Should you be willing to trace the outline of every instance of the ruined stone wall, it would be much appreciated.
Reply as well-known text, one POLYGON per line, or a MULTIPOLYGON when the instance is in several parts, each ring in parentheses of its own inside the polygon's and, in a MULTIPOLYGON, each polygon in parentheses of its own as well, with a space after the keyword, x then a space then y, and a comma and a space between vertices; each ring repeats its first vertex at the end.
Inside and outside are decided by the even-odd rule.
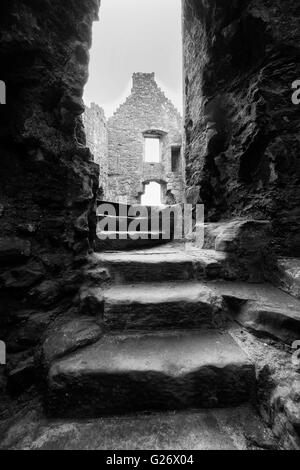
MULTIPOLYGON (((94 226, 93 215, 95 197, 98 186, 98 168, 86 146, 80 114, 84 111, 82 99, 83 89, 88 76, 89 49, 91 45, 92 22, 98 17, 99 0, 17 0, 2 0, 0 8, 0 79, 5 82, 7 90, 6 105, 0 105, 0 329, 0 339, 6 343, 9 356, 5 376, 11 387, 20 392, 34 380, 35 370, 34 363, 36 351, 45 330, 57 317, 76 312, 77 305, 74 299, 81 281, 81 265, 90 246, 89 239, 94 226)), ((3 369, 0 373, 0 393, 3 383, 3 369)))
POLYGON ((109 190, 107 195, 107 199, 118 202, 139 203, 141 195, 144 191, 144 183, 151 181, 156 181, 162 184, 165 201, 169 190, 173 194, 177 202, 182 202, 184 198, 184 170, 182 160, 180 166, 180 171, 176 173, 171 171, 171 146, 182 146, 182 120, 179 113, 156 84, 154 74, 142 74, 138 73, 133 75, 133 86, 131 94, 108 121, 109 190), (150 131, 159 132, 162 148, 161 162, 154 164, 144 163, 144 133, 150 131))
POLYGON ((292 83, 300 77, 300 5, 293 0, 211 0, 207 1, 183 0, 185 90, 186 100, 185 123, 187 182, 191 195, 201 191, 198 200, 205 203, 208 220, 215 221, 236 216, 272 220, 274 240, 277 249, 287 254, 300 255, 300 184, 300 131, 299 108, 291 103, 292 83))
POLYGON ((83 120, 86 137, 86 143, 93 155, 95 163, 99 164, 100 176, 100 194, 107 195, 108 187, 108 139, 107 124, 104 111, 101 107, 92 102, 91 107, 86 106, 83 116, 83 120))

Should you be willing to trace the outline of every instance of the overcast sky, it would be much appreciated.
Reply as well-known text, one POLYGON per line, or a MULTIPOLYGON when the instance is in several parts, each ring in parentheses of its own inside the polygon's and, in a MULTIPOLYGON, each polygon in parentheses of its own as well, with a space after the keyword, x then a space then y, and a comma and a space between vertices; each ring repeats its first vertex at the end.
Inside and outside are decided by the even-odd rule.
POLYGON ((94 24, 93 33, 93 44, 91 52, 90 71, 89 81, 85 89, 84 101, 88 104, 95 102, 105 109, 108 118, 130 93, 131 87, 131 77, 134 72, 155 72, 158 83, 180 112, 182 112, 182 55, 181 32, 181 0, 101 0, 100 21, 94 24))

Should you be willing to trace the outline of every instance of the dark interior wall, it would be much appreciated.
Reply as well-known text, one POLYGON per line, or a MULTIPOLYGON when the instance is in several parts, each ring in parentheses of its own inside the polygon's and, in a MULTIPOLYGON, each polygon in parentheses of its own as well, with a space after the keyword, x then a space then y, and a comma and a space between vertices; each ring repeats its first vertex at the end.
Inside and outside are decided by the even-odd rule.
POLYGON ((0 330, 0 339, 6 340, 9 352, 15 353, 26 350, 39 342, 42 332, 56 313, 64 313, 64 300, 76 293, 80 264, 88 250, 95 196, 98 185, 98 166, 92 162, 90 152, 85 146, 85 138, 80 115, 84 110, 82 99, 83 89, 88 77, 89 49, 91 45, 92 22, 97 18, 100 0, 2 0, 0 7, 0 79, 5 81, 7 89, 7 104, 0 107, 0 330))
POLYGON ((299 256, 300 250, 300 163, 300 107, 292 104, 292 83, 300 77, 300 3, 292 0, 183 0, 184 63, 186 111, 185 116, 187 183, 189 188, 200 189, 200 200, 205 203, 208 220, 214 221, 237 216, 273 220, 275 245, 283 253, 299 256))

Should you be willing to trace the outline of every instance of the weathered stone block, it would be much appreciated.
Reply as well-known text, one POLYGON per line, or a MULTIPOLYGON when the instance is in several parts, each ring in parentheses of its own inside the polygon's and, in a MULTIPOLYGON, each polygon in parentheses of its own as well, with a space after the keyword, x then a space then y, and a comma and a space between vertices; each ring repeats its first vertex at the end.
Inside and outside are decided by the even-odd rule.
POLYGON ((83 288, 80 293, 80 310, 81 314, 89 316, 97 316, 101 320, 103 315, 104 309, 104 299, 102 295, 101 290, 99 289, 96 296, 93 291, 86 288, 83 288))
POLYGON ((248 220, 246 221, 234 221, 227 223, 225 223, 216 237, 215 246, 216 251, 220 251, 233 253, 238 253, 246 255, 250 253, 255 253, 262 252, 270 242, 270 232, 271 224, 267 221, 255 221, 248 220))
POLYGON ((31 252, 31 244, 29 241, 14 237, 10 238, 9 237, 0 238, 0 261, 7 262, 22 261, 30 256, 31 252))
POLYGON ((300 258, 279 258, 275 264, 275 266, 271 266, 268 275, 269 279, 276 285, 285 291, 296 297, 300 299, 300 258))
POLYGON ((283 385, 278 386, 273 393, 271 400, 271 405, 276 412, 280 412, 284 414, 287 420, 286 425, 292 427, 291 434, 294 430, 300 439, 300 374, 298 379, 291 382, 290 381, 283 385))
POLYGON ((79 319, 68 320, 61 324, 61 323, 56 327, 51 328, 43 344, 43 360, 48 365, 54 360, 67 355, 84 346, 94 343, 102 337, 102 327, 96 322, 94 318, 77 318, 79 319))
POLYGON ((300 338, 300 304, 298 306, 294 306, 272 303, 267 303, 263 301, 257 301, 255 302, 249 302, 243 307, 242 307, 240 312, 235 318, 240 324, 259 335, 269 336, 277 340, 283 341, 289 345, 300 338))
POLYGON ((89 233, 89 232, 88 213, 86 212, 80 216, 76 221, 74 225, 76 230, 78 234, 83 236, 86 237, 89 233))
POLYGON ((15 353, 23 351, 39 344, 41 340, 42 336, 51 322, 55 317, 55 313, 52 312, 48 313, 37 313, 28 311, 24 311, 18 316, 18 320, 22 320, 20 324, 16 325, 12 334, 8 336, 7 343, 7 348, 9 352, 15 353))
POLYGON ((57 282, 53 281, 45 281, 37 287, 33 289, 29 292, 29 298, 32 303, 39 306, 44 307, 48 307, 53 305, 60 299, 61 295, 61 288, 57 282))
POLYGON ((0 276, 0 284, 9 289, 24 289, 29 288, 40 281, 43 277, 44 271, 42 267, 39 263, 32 262, 25 265, 11 270, 6 272, 0 276))
POLYGON ((29 358, 19 363, 17 367, 10 371, 8 375, 8 384, 7 384, 9 392, 14 395, 20 395, 33 384, 35 380, 36 370, 35 362, 33 357, 29 357, 29 358))

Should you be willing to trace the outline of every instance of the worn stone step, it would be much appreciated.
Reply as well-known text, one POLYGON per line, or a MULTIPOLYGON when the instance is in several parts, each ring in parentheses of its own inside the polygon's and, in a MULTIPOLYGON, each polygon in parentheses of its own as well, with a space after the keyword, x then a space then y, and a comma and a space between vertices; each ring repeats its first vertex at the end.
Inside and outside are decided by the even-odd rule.
POLYGON ((267 283, 263 284, 223 281, 218 281, 173 282, 125 285, 115 285, 107 289, 93 288, 88 290, 83 298, 83 313, 99 318, 103 317, 105 323, 109 328, 116 329, 122 328, 130 330, 161 328, 202 328, 207 325, 214 326, 224 326, 227 316, 238 322, 243 326, 257 334, 271 337, 291 345, 300 338, 300 300, 267 283))
MULTIPOLYGON (((131 206, 122 204, 110 203, 99 204, 97 209, 98 231, 106 230, 106 226, 110 230, 117 230, 121 231, 132 230, 142 231, 149 230, 149 231, 158 230, 162 231, 163 221, 168 222, 169 220, 169 229, 172 234, 174 231, 174 221, 173 206, 164 205, 160 206, 147 206, 137 205, 131 206)), ((177 205, 176 209, 182 212, 184 209, 182 205, 177 205)))
POLYGON ((135 217, 117 216, 113 216, 98 214, 97 219, 98 219, 98 223, 104 219, 107 223, 103 231, 109 231, 110 227, 112 227, 116 230, 120 232, 127 232, 130 228, 131 223, 139 223, 135 226, 137 227, 137 231, 141 231, 141 227, 142 227, 146 224, 148 230, 149 219, 145 217, 135 217))
MULTIPOLYGON (((110 215, 114 215, 118 217, 121 216, 128 216, 129 212, 131 212, 133 207, 136 211, 140 210, 143 214, 146 209, 149 215, 152 212, 160 212, 166 210, 169 206, 165 205, 157 206, 147 206, 136 204, 133 205, 108 201, 97 201, 98 206, 97 209, 97 214, 100 216, 104 215, 104 209, 107 211, 108 206, 113 209, 110 215)), ((136 216, 130 216, 135 217, 136 216)))
POLYGON ((238 278, 239 272, 229 261, 226 254, 210 250, 184 250, 168 249, 167 244, 165 251, 138 251, 129 253, 125 252, 113 253, 103 253, 94 256, 94 265, 96 269, 98 265, 108 269, 114 282, 122 284, 127 283, 141 283, 165 281, 171 281, 226 278, 233 279, 238 278))
POLYGON ((163 237, 164 233, 162 232, 156 231, 131 231, 127 230, 121 231, 110 231, 105 231, 97 232, 97 234, 98 238, 102 239, 128 240, 130 239, 136 241, 142 238, 143 239, 147 240, 152 239, 159 239, 163 237))
MULTIPOLYGON (((136 232, 136 234, 139 238, 136 240, 131 239, 127 231, 127 239, 122 239, 125 232, 113 232, 114 238, 117 237, 117 239, 108 238, 105 240, 99 240, 98 235, 94 241, 94 249, 95 253, 101 253, 106 251, 123 252, 130 255, 130 251, 139 249, 155 247, 169 242, 171 240, 164 240, 160 233, 156 233, 155 235, 160 237, 158 239, 151 236, 150 231, 147 239, 140 238, 140 232, 136 232)), ((107 237, 109 232, 104 232, 107 237)))
POLYGON ((97 289, 92 290, 90 295, 94 297, 94 306, 99 301, 99 312, 104 309, 103 318, 105 326, 112 330, 147 330, 163 328, 195 328, 202 328, 206 326, 215 327, 224 325, 226 320, 225 314, 226 310, 223 298, 208 287, 198 283, 187 283, 181 284, 165 283, 163 284, 139 284, 132 286, 115 286, 103 292, 97 289))
POLYGON ((240 282, 226 282, 218 281, 209 283, 209 287, 218 295, 222 296, 227 304, 227 311, 231 313, 231 317, 245 327, 260 336, 268 336, 284 342, 291 346, 293 342, 299 340, 300 336, 300 300, 267 283, 263 284, 252 284, 240 282))
POLYGON ((76 416, 85 417, 116 413, 158 410, 171 410, 193 408, 208 408, 237 405, 247 401, 252 397, 255 389, 255 367, 244 353, 229 335, 208 331, 202 332, 183 332, 105 336, 97 343, 52 364, 48 376, 48 391, 46 401, 47 408, 50 413, 59 416, 76 416))

